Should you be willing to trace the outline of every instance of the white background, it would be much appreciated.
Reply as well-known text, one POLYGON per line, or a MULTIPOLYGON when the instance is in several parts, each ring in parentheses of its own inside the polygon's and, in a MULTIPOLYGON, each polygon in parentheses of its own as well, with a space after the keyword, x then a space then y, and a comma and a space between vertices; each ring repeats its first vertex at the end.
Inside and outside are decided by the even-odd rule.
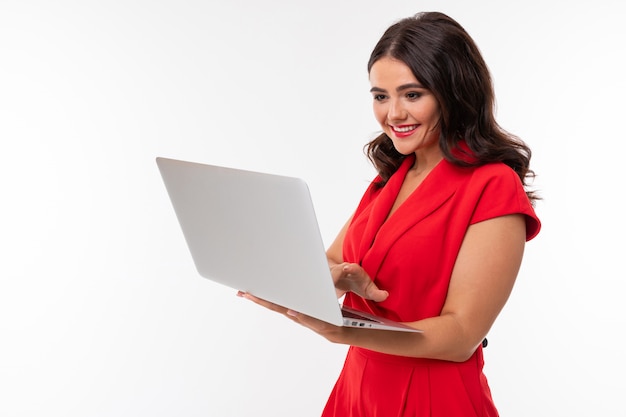
POLYGON ((535 187, 545 199, 536 206, 544 225, 541 234, 529 244, 515 291, 489 336, 485 369, 502 416, 626 416, 623 335, 626 322, 624 295, 624 214, 623 192, 625 67, 623 9, 618 1, 535 1, 515 2, 326 0, 144 1, 0 1, 0 416, 318 416, 341 368, 345 350, 235 296, 235 292, 200 278, 194 269, 153 158, 163 156, 303 177, 310 185, 326 245, 353 211, 373 172, 361 148, 379 130, 372 115, 366 65, 370 51, 386 27, 398 19, 423 10, 441 10, 458 20, 476 40, 494 76, 500 125, 525 139, 534 151, 535 187))

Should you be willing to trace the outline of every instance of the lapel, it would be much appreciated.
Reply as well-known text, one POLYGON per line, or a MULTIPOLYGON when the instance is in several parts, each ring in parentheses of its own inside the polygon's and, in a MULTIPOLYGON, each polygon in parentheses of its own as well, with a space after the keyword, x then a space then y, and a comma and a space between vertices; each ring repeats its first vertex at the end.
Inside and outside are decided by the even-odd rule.
POLYGON ((387 217, 395 201, 408 170, 413 164, 414 158, 408 157, 390 179, 372 204, 359 249, 359 257, 362 265, 372 277, 376 276, 387 253, 392 246, 406 231, 414 226, 446 202, 455 192, 458 188, 467 171, 453 165, 444 159, 434 168, 418 187, 391 216, 387 217))

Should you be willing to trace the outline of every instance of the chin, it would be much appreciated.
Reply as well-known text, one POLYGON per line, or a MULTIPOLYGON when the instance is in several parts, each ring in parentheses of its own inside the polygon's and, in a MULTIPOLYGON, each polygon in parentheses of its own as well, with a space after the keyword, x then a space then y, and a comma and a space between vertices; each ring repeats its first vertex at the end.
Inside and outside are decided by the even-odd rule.
POLYGON ((394 143, 394 147, 396 151, 403 155, 407 156, 412 154, 414 153, 416 149, 413 147, 399 145, 398 147, 396 143, 394 143))

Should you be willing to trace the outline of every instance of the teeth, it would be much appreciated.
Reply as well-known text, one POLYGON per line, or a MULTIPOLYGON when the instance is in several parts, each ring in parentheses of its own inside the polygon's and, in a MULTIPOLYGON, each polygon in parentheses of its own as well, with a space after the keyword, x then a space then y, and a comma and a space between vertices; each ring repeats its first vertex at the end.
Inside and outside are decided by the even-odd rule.
POLYGON ((394 130, 401 133, 405 133, 415 129, 416 127, 414 124, 413 126, 401 127, 393 127, 394 130))

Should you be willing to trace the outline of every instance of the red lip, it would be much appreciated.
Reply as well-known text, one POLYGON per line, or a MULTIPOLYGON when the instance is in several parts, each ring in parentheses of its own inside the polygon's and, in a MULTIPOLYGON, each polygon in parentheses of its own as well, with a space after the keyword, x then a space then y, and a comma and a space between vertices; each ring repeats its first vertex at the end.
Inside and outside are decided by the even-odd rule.
POLYGON ((412 135, 416 131, 419 126, 420 125, 412 124, 405 124, 407 125, 390 126, 389 125, 390 129, 394 135, 395 136, 400 139, 408 137, 412 135), (400 132, 395 129, 401 128, 405 128, 406 127, 415 127, 415 128, 405 132, 400 132))

